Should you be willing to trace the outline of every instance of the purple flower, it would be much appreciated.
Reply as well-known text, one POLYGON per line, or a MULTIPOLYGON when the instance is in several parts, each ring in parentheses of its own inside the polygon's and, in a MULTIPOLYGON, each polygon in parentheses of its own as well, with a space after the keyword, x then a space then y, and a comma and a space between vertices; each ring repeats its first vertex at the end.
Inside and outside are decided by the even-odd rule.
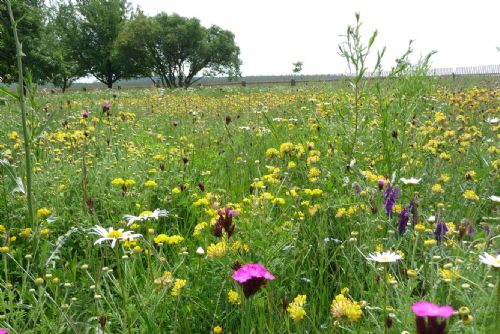
POLYGON ((412 224, 413 228, 416 224, 418 224, 419 217, 418 216, 418 210, 417 212, 418 207, 418 203, 416 202, 415 198, 413 198, 410 203, 410 205, 409 207, 412 214, 412 224))
POLYGON ((400 236, 401 235, 403 235, 406 231, 407 226, 409 219, 409 207, 407 207, 403 209, 399 215, 398 228, 400 236))
POLYGON ((89 115, 88 111, 83 111, 82 114, 83 119, 84 118, 88 118, 89 116, 89 115))
POLYGON ((384 193, 384 197, 383 204, 385 205, 386 209, 386 213, 390 219, 391 217, 392 219, 392 210, 394 206, 396 203, 396 201, 399 196, 400 191, 398 187, 392 187, 392 185, 387 183, 386 188, 386 189, 384 193))
POLYGON ((229 238, 234 232, 235 226, 233 222, 233 216, 238 215, 237 211, 229 209, 230 208, 225 208, 224 211, 220 209, 218 211, 219 218, 213 228, 213 234, 218 237, 222 237, 223 233, 223 229, 226 233, 229 238))
POLYGON ((382 190, 384 187, 386 183, 386 180, 382 178, 383 179, 378 179, 378 186, 379 190, 382 190))
POLYGON ((435 238, 437 242, 441 242, 444 235, 448 232, 448 228, 446 224, 441 220, 438 220, 436 224, 435 234, 435 238))
POLYGON ((417 334, 444 334, 446 327, 446 321, 442 321, 438 322, 438 317, 441 318, 446 319, 452 316, 455 312, 451 306, 441 306, 425 301, 420 301, 412 304, 412 310, 416 316, 416 320, 417 334))
POLYGON ((0 329, 0 334, 8 334, 8 330, 6 329, 0 329))
POLYGON ((275 278, 263 265, 259 264, 245 264, 233 273, 231 277, 239 283, 242 287, 244 293, 247 298, 256 293, 262 285, 265 285, 267 280, 274 280, 275 278))
POLYGON ((106 112, 108 112, 110 109, 110 100, 105 100, 104 103, 103 109, 103 113, 106 112))

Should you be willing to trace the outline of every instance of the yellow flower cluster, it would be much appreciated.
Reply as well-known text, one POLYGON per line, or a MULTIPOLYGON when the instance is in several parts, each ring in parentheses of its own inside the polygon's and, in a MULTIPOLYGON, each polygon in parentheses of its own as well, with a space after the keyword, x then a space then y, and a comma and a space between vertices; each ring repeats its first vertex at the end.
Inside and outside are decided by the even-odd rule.
POLYGON ((169 236, 165 234, 160 234, 153 239, 156 244, 161 244, 166 243, 170 245, 177 244, 178 244, 184 240, 184 239, 182 236, 178 235, 169 236))
POLYGON ((298 321, 303 319, 306 314, 304 307, 306 303, 307 297, 306 295, 297 295, 293 301, 288 305, 287 310, 287 311, 289 315, 294 321, 298 321))
POLYGON ((347 297, 343 294, 338 294, 332 302, 330 310, 332 315, 335 319, 340 320, 345 318, 349 321, 353 323, 359 321, 362 315, 361 305, 356 301, 354 301, 347 297))
POLYGON ((170 293, 171 295, 175 297, 179 296, 182 289, 187 283, 187 280, 183 279, 176 279, 173 287, 170 293))

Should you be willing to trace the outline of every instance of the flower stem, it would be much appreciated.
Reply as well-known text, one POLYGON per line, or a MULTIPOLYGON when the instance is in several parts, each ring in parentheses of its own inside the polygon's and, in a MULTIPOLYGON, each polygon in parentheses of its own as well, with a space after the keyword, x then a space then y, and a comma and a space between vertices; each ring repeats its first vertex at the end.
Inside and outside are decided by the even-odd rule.
POLYGON ((18 99, 21 109, 22 126, 24 143, 25 157, 25 167, 27 187, 26 192, 27 196, 28 216, 29 225, 34 229, 33 195, 32 194, 32 170, 31 163, 30 140, 27 125, 27 115, 24 94, 24 83, 22 59, 22 47, 17 34, 17 24, 13 16, 11 1, 7 0, 7 5, 14 36, 16 48, 16 53, 18 72, 18 95, 19 93, 18 99))
POLYGON ((121 292, 124 305, 125 325, 127 328, 128 334, 132 333, 128 317, 127 296, 125 289, 125 284, 121 266, 120 258, 119 254, 118 245, 115 250, 116 259, 117 265, 117 269, 118 273, 121 292))

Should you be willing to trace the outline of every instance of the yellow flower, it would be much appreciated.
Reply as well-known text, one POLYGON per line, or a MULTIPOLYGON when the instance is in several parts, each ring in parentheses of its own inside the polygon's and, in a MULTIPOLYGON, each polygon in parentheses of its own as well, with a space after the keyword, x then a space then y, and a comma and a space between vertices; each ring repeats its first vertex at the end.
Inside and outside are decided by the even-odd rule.
POLYGON ((179 296, 180 294, 181 289, 186 285, 187 281, 188 280, 180 279, 176 279, 174 285, 170 294, 175 297, 179 296))
POLYGON ((448 183, 450 180, 451 179, 449 175, 447 174, 442 174, 439 179, 441 181, 445 183, 448 183))
POLYGON ((330 310, 333 317, 340 321, 344 316, 351 322, 358 322, 362 315, 361 307, 357 301, 353 301, 342 294, 338 294, 332 302, 330 310))
POLYGON ((211 245, 207 247, 207 254, 209 258, 216 257, 220 257, 224 256, 227 252, 227 245, 225 241, 223 240, 216 244, 211 244, 211 245))
POLYGON ((132 179, 129 179, 125 180, 123 184, 126 186, 132 186, 136 184, 136 182, 132 179))
POLYGON ((178 244, 184 240, 184 239, 182 236, 178 235, 169 236, 165 234, 160 234, 153 239, 156 244, 165 243, 170 244, 168 245, 178 244))
POLYGON ((317 180, 321 173, 319 169, 315 167, 313 167, 309 170, 308 174, 308 178, 309 178, 311 182, 315 182, 317 180))
POLYGON ((201 231, 207 227, 209 225, 205 222, 204 222, 197 224, 194 229, 193 236, 196 236, 200 235, 201 231))
POLYGON ((436 243, 436 240, 432 239, 429 239, 424 241, 424 246, 428 247, 432 247, 432 246, 436 245, 437 241, 436 243))
POLYGON ((463 193, 463 197, 468 200, 480 201, 479 200, 479 196, 472 190, 467 190, 463 193))
POLYGON ((0 253, 6 253, 10 251, 10 248, 7 246, 3 246, 1 247, 0 248, 0 253))
POLYGON ((157 183, 156 182, 152 180, 149 180, 145 182, 144 185, 144 186, 149 187, 153 187, 157 186, 157 183))
POLYGON ((308 297, 305 295, 297 295, 299 296, 295 297, 294 301, 289 304, 287 308, 287 311, 290 317, 291 318, 296 321, 303 319, 306 314, 306 311, 304 310, 304 306, 308 297))
POLYGON ((288 162, 287 168, 290 169, 294 169, 296 167, 296 163, 293 161, 289 161, 291 162, 288 162))
POLYGON ((124 179, 120 178, 116 178, 112 180, 111 184, 114 185, 123 185, 125 183, 124 179))
POLYGON ((6 229, 4 225, 0 225, 0 233, 2 233, 6 232, 6 229))
POLYGON ((27 238, 31 236, 32 229, 30 228, 26 228, 21 231, 20 236, 27 238))
POLYGON ((176 187, 172 189, 171 192, 173 194, 179 194, 181 191, 179 187, 176 187))
POLYGON ((444 193, 444 189, 443 191, 441 184, 434 184, 432 187, 432 192, 439 193, 444 193))
POLYGON ((241 304, 241 300, 240 296, 237 291, 231 290, 228 293, 228 299, 230 303, 235 305, 239 305, 241 304))
POLYGON ((459 278, 460 278, 460 274, 458 270, 453 268, 449 269, 441 269, 440 267, 439 272, 440 278, 447 282, 452 282, 459 278))
POLYGON ((221 334, 223 331, 221 326, 218 325, 213 328, 213 333, 216 334, 221 334))
POLYGON ((51 212, 46 208, 41 208, 37 210, 37 216, 41 218, 48 216, 51 212))
POLYGON ((294 146, 292 143, 288 142, 284 143, 283 142, 280 146, 280 153, 284 154, 293 152, 294 146))
POLYGON ((265 154, 267 159, 270 159, 274 157, 278 157, 279 155, 279 151, 277 149, 273 148, 269 148, 266 152, 265 154))
POLYGON ((40 231, 40 235, 41 237, 45 237, 48 236, 49 232, 49 229, 45 228, 40 231))

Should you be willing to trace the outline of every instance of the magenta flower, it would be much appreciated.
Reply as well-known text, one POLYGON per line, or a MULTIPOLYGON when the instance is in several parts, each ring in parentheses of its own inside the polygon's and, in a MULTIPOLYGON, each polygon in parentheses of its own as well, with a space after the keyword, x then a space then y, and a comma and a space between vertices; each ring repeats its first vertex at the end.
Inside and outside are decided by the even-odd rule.
MULTIPOLYGON (((89 116, 89 115, 88 111, 83 111, 82 114, 83 119, 84 118, 88 118, 89 116)), ((1 331, 0 333, 1 334, 1 331)))
POLYGON ((274 280, 275 278, 265 267, 260 264, 246 264, 242 266, 242 267, 235 271, 231 277, 235 280, 242 286, 244 293, 247 298, 256 293, 262 285, 265 285, 267 280, 274 280))
POLYGON ((446 333, 446 320, 438 322, 438 317, 441 318, 446 319, 452 316, 455 312, 451 306, 441 306, 425 301, 421 301, 413 304, 412 309, 416 316, 416 320, 417 334, 442 334, 446 333))
POLYGON ((103 113, 107 112, 105 113, 109 112, 110 108, 110 100, 105 100, 104 103, 103 109, 103 113))
POLYGON ((8 334, 8 330, 6 329, 0 329, 0 334, 8 334))
POLYGON ((213 234, 218 237, 222 237, 223 233, 223 229, 226 233, 229 238, 234 232, 235 226, 233 222, 233 217, 239 213, 237 211, 229 209, 230 208, 225 208, 224 211, 220 209, 218 211, 219 218, 213 228, 213 234))

